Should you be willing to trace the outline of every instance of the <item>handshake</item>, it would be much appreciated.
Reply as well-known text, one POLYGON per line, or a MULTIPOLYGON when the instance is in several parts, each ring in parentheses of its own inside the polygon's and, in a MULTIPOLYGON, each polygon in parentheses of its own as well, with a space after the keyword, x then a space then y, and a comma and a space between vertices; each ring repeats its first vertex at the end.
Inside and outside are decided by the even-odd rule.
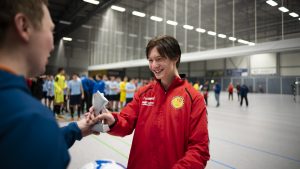
POLYGON ((108 103, 108 101, 104 96, 102 93, 98 92, 93 95, 93 105, 89 110, 89 112, 85 113, 85 117, 81 120, 76 122, 78 126, 81 131, 83 137, 91 134, 95 134, 97 135, 101 133, 99 132, 105 133, 109 131, 110 127, 114 126, 117 122, 117 119, 110 113, 108 111, 105 107, 108 103))
MULTIPOLYGON (((93 99, 92 104, 93 105, 92 109, 94 112, 95 116, 97 116, 102 113, 103 110, 107 111, 106 110, 105 106, 108 104, 108 100, 104 97, 103 93, 101 93, 98 91, 93 95, 93 99)), ((98 122, 90 129, 95 132, 101 132, 105 133, 109 131, 110 130, 109 125, 104 123, 104 120, 98 122)))

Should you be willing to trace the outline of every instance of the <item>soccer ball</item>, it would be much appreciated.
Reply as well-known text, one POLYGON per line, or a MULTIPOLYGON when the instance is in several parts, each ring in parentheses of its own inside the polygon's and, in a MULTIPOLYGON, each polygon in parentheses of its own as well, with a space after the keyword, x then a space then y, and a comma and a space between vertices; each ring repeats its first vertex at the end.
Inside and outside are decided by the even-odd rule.
POLYGON ((82 169, 126 169, 123 165, 112 160, 98 160, 88 163, 81 168, 82 169))

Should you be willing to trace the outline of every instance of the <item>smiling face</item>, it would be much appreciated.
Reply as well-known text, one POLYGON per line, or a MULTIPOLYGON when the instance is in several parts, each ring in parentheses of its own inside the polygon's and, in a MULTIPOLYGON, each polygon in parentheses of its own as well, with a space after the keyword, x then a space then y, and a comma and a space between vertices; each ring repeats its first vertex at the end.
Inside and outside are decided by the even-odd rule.
POLYGON ((164 57, 160 55, 156 47, 154 47, 150 52, 148 57, 149 65, 150 70, 152 71, 156 78, 162 81, 162 83, 169 83, 170 79, 171 79, 177 74, 177 70, 176 65, 177 60, 172 60, 167 57, 164 57))
POLYGON ((162 35, 155 37, 148 42, 146 49, 146 56, 149 62, 149 67, 157 79, 161 80, 161 82, 164 88, 167 89, 170 85, 175 77, 175 76, 179 76, 177 68, 178 68, 180 62, 181 54, 181 50, 177 40, 173 37, 166 35, 162 35))

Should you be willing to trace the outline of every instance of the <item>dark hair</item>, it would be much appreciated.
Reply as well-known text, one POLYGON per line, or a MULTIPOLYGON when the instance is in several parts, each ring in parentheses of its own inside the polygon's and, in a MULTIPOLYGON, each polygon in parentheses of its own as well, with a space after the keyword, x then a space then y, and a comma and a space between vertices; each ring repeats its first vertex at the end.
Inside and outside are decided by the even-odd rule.
POLYGON ((1 46, 4 40, 7 33, 8 28, 13 25, 15 15, 18 13, 24 13, 29 19, 32 23, 35 28, 40 28, 41 22, 44 15, 43 11, 42 4, 48 5, 48 0, 0 0, 0 46, 1 46))
POLYGON ((155 37, 148 42, 146 49, 146 56, 148 60, 149 56, 149 55, 152 49, 156 47, 159 54, 163 57, 170 58, 168 59, 174 60, 178 59, 177 63, 176 61, 176 65, 177 69, 179 66, 181 55, 181 50, 178 42, 174 37, 166 35, 162 35, 155 37))
POLYGON ((59 68, 58 69, 58 73, 59 73, 63 70, 65 69, 61 67, 59 68))

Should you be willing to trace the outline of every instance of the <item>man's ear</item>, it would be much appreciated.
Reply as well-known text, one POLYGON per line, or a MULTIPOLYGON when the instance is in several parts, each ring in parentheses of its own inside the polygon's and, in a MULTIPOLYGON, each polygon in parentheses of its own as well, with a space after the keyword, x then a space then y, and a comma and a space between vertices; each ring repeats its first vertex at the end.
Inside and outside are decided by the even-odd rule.
POLYGON ((30 34, 32 30, 32 25, 28 18, 29 17, 26 17, 23 13, 20 13, 16 14, 14 19, 14 23, 17 33, 22 40, 26 42, 28 42, 30 38, 30 34))

